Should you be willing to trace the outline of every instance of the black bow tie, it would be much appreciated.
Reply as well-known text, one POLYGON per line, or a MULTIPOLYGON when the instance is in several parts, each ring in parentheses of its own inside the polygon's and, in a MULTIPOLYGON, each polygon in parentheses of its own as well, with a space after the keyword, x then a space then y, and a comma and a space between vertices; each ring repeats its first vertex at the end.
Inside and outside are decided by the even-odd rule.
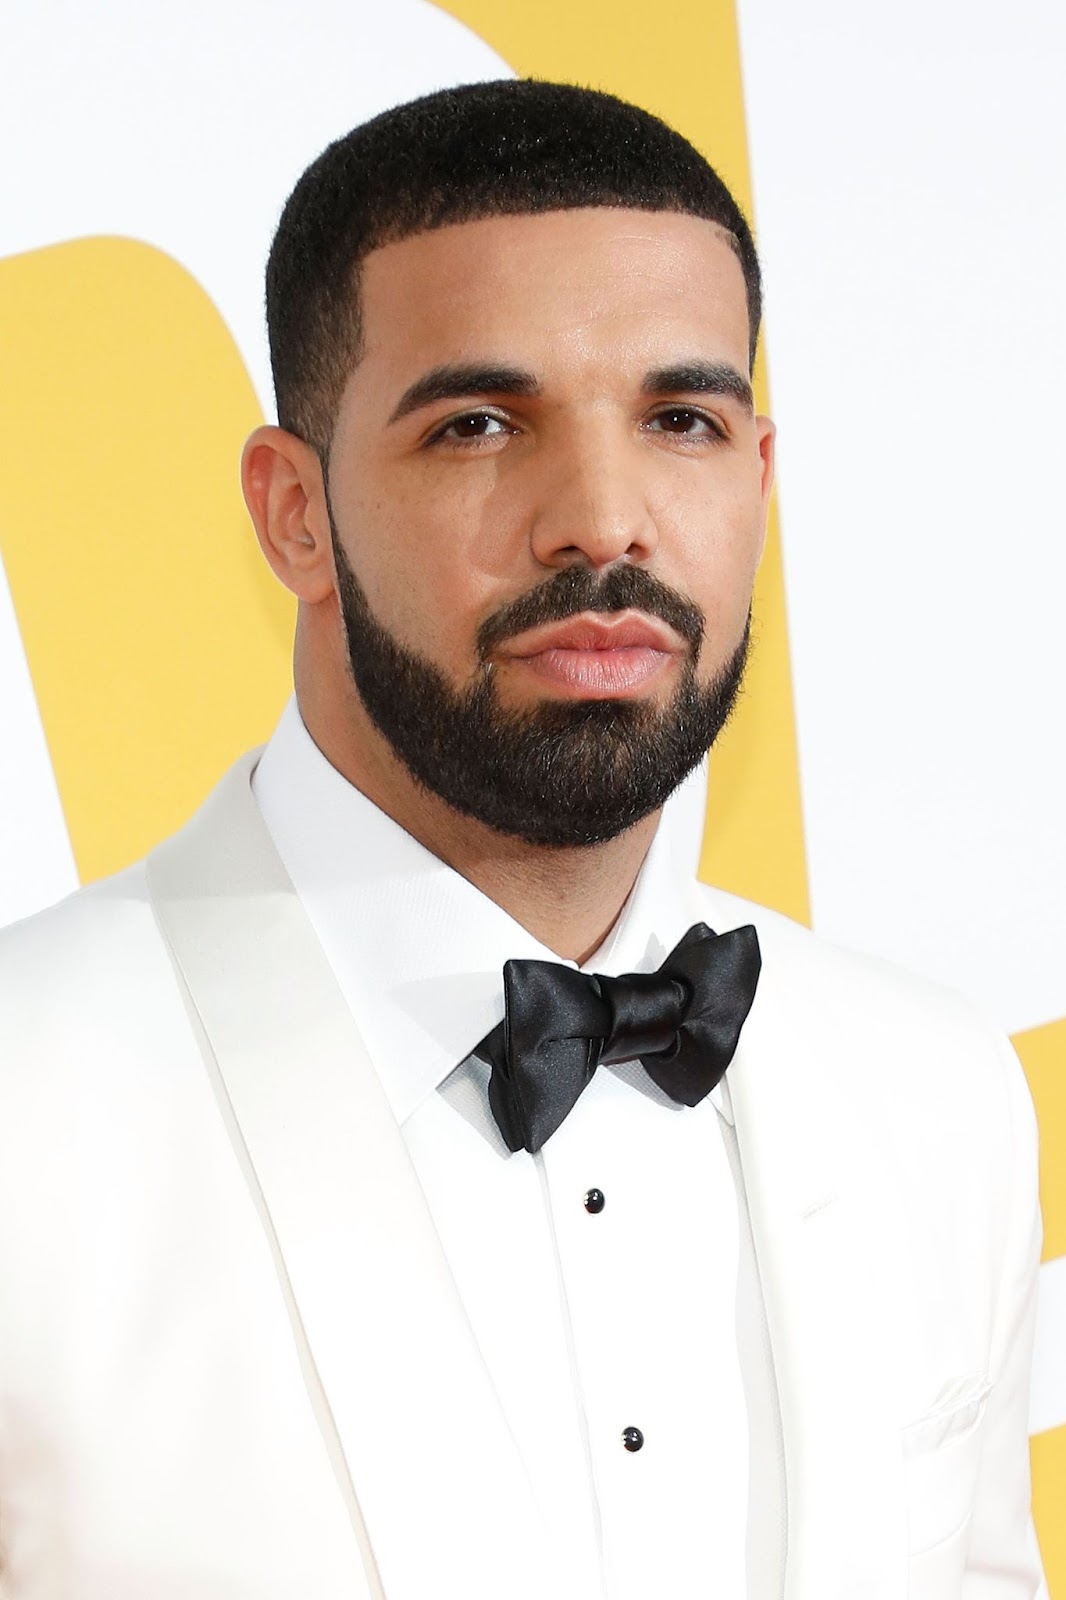
POLYGON ((675 1101, 693 1107, 716 1086, 730 1063, 755 994, 762 960, 755 928, 747 925, 719 936, 702 923, 692 926, 655 973, 611 977, 583 973, 554 962, 512 959, 504 965, 505 1018, 473 1051, 492 1068, 488 1091, 491 1109, 509 1149, 535 1152, 556 1131, 590 1081, 598 1065, 639 1058, 651 1078, 675 1101))

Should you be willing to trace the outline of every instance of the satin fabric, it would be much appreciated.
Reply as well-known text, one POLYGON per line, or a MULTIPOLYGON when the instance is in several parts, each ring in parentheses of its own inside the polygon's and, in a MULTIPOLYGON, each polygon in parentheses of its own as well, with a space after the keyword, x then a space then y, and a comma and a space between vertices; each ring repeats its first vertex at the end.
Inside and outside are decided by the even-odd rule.
POLYGON ((735 1053, 740 1032, 753 1002, 762 964, 756 930, 750 924, 719 935, 702 922, 690 928, 655 973, 607 977, 540 960, 511 960, 504 965, 505 1018, 478 1046, 475 1053, 492 1067, 488 1092, 491 1109, 510 1151, 538 1151, 571 1111, 599 1065, 639 1059, 651 1078, 672 1099, 692 1108, 719 1083, 735 1053))

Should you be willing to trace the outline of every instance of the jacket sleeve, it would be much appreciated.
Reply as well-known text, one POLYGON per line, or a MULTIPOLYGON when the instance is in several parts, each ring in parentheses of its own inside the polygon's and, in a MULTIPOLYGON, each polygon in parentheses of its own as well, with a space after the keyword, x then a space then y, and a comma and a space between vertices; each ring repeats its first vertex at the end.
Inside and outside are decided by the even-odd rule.
POLYGON ((994 1315, 990 1370, 993 1383, 983 1428, 983 1443, 961 1600, 1047 1600, 1032 1514, 1028 1433, 1029 1387, 1035 1325, 1037 1283, 1042 1235, 1038 1193, 1037 1127, 1029 1090, 1016 1055, 1005 1040, 1000 1048, 1009 1120, 1011 1167, 1005 1189, 1008 1219, 994 1315))

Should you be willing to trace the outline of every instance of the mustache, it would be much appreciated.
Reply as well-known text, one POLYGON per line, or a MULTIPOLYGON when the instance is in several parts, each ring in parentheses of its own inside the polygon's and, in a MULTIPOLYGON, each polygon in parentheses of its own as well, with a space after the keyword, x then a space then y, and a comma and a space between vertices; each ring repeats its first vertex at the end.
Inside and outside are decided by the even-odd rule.
POLYGON ((659 618, 689 643, 694 663, 698 658, 704 634, 705 616, 698 606, 640 567, 624 564, 612 567, 600 578, 588 567, 569 567, 495 612, 481 624, 476 637, 477 650, 483 663, 501 643, 534 627, 565 620, 582 612, 612 612, 635 609, 659 618))

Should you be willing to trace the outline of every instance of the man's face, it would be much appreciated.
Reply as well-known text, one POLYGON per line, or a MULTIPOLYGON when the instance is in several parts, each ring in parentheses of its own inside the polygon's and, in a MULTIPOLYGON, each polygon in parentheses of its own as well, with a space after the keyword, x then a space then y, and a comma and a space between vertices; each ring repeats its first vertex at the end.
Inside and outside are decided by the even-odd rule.
POLYGON ((753 414, 747 382, 748 317, 740 263, 715 225, 688 216, 601 208, 484 220, 421 234, 371 252, 361 273, 364 350, 340 401, 328 470, 340 593, 355 680, 371 715, 418 778, 460 809, 540 843, 577 844, 611 836, 658 806, 717 733, 737 688, 771 475, 772 428, 753 414))

